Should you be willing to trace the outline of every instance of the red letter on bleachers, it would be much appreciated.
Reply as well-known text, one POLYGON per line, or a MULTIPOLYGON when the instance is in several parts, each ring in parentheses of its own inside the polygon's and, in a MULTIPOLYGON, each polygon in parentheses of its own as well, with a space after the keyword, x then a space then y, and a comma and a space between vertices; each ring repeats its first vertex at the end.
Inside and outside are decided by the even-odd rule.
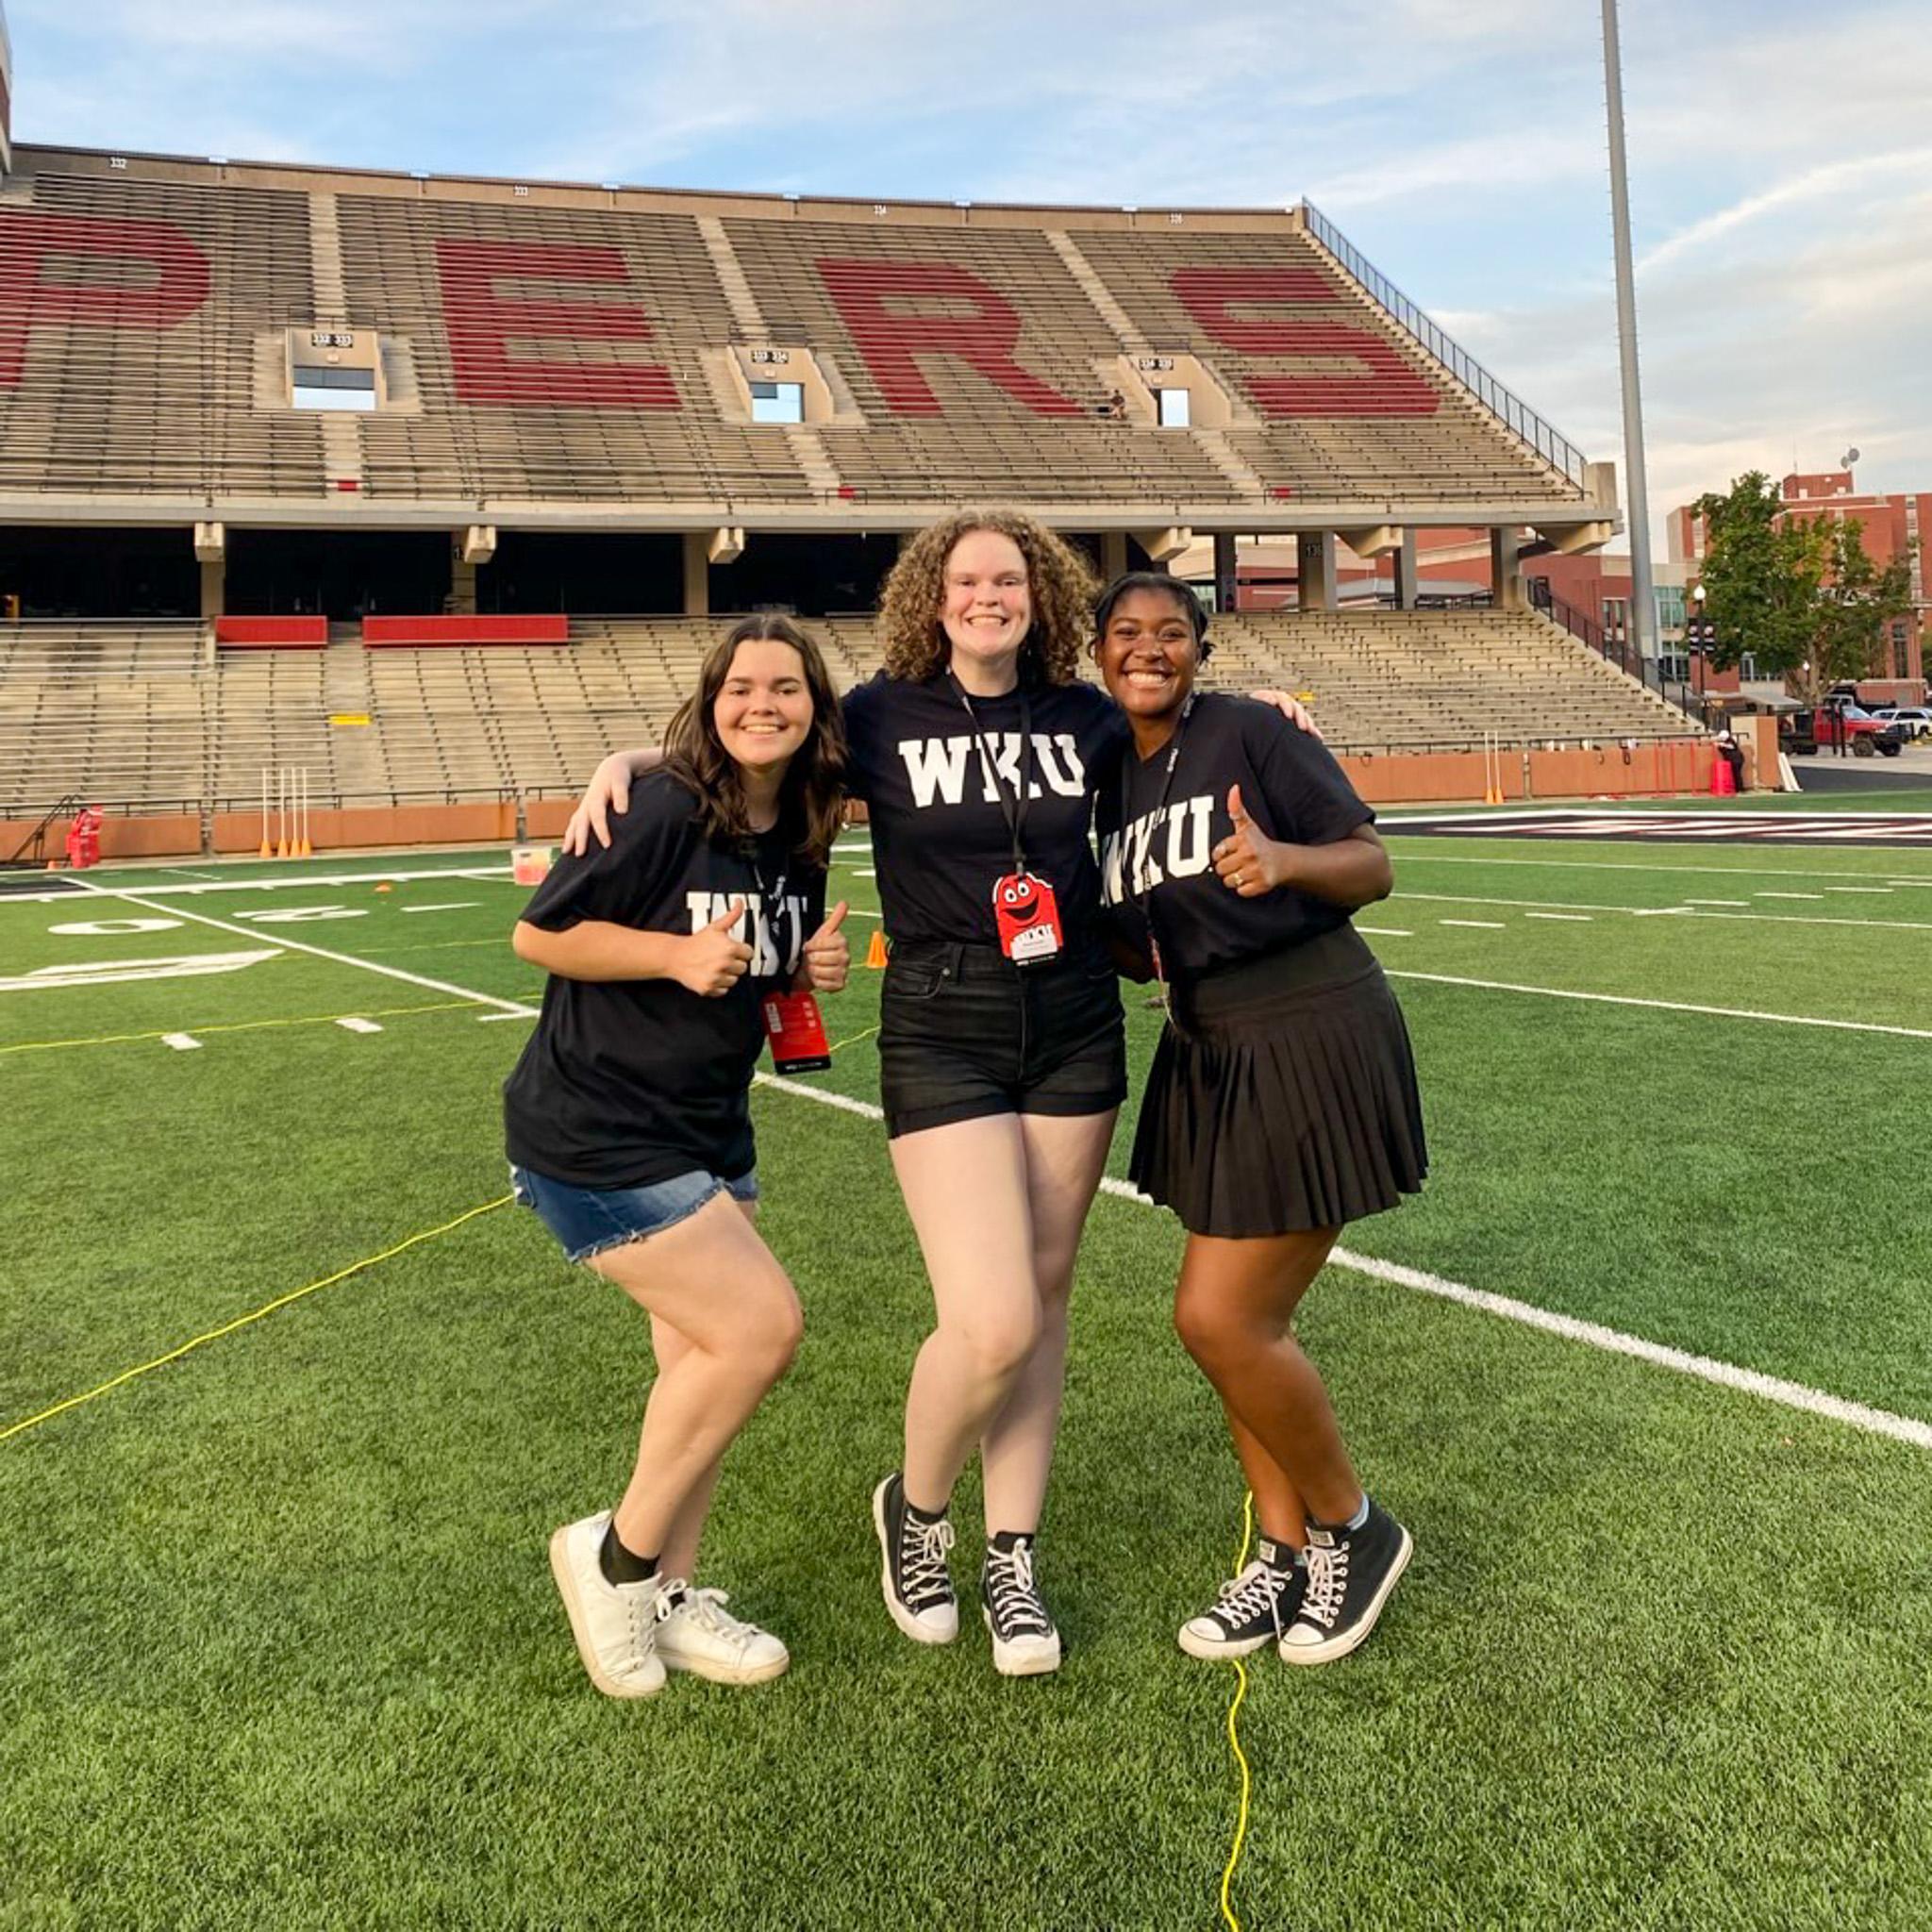
POLYGON ((1018 311, 985 281, 963 270, 946 264, 820 258, 816 268, 893 414, 940 416, 945 412, 919 368, 919 357, 941 354, 961 360, 1038 416, 1081 415, 1082 408, 1019 364, 1012 356, 1023 327, 1018 311), (918 313, 887 305, 923 302, 971 306, 969 313, 918 313))
POLYGON ((510 356, 510 343, 543 340, 647 342, 654 331, 640 308, 613 303, 570 302, 501 295, 497 285, 509 280, 631 286, 630 272, 620 250, 607 247, 439 239, 435 247, 458 400, 472 404, 504 404, 675 411, 683 407, 669 371, 658 364, 641 362, 577 364, 510 356))
POLYGON ((163 330, 194 313, 208 297, 210 280, 208 260, 188 237, 171 225, 26 212, 0 218, 0 389, 17 388, 24 376, 28 337, 37 326, 57 325, 163 330), (104 279, 101 264, 116 264, 124 278, 104 279))
POLYGON ((1363 373, 1289 375, 1243 372, 1241 378, 1263 414, 1271 418, 1423 417, 1438 412, 1441 396, 1389 342, 1363 329, 1327 321, 1242 319, 1233 309, 1338 303, 1341 298, 1316 270, 1257 267, 1181 269, 1171 279, 1174 294, 1203 329, 1224 344, 1253 357, 1344 358, 1359 365, 1363 373))

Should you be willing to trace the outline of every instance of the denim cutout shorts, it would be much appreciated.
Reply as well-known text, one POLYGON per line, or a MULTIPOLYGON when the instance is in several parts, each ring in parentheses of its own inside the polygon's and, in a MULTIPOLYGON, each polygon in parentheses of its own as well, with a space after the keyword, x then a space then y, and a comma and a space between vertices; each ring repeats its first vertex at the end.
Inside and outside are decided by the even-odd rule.
POLYGON ((758 1194, 756 1169, 728 1181, 700 1169, 646 1186, 603 1190, 584 1188, 553 1179, 512 1163, 509 1175, 517 1203, 534 1209, 563 1248, 570 1262, 583 1262, 608 1250, 662 1231, 690 1217, 722 1191, 740 1203, 756 1202, 758 1194))

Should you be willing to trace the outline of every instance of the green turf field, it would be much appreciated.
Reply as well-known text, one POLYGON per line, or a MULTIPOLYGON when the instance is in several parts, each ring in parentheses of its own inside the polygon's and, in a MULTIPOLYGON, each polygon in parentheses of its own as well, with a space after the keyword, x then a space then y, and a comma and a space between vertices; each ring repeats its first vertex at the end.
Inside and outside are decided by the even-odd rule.
MULTIPOLYGON (((950 1652, 906 1644, 879 1607, 867 1495, 895 1457, 900 1400, 928 1306, 875 1121, 773 1085, 756 1093, 767 1234, 801 1286, 808 1334, 797 1365, 731 1455, 708 1549, 708 1577, 791 1644, 792 1673, 751 1692, 681 1680, 645 1706, 609 1704, 584 1680, 544 1561, 549 1530, 610 1500, 626 1470, 649 1365, 641 1321, 613 1290, 566 1267, 533 1217, 505 1205, 496 1096, 540 987, 506 942, 522 893, 498 853, 97 872, 98 897, 0 898, 0 1927, 1213 1927, 1241 1793, 1225 1725, 1235 1672, 1181 1656, 1172 1635, 1232 1564, 1242 1496, 1213 1403, 1167 1325, 1178 1229, 1134 1199, 1102 1196, 1083 1253, 1068 1408, 1041 1561, 1070 1650, 1057 1678, 996 1679, 975 1618, 950 1652), (404 1251, 43 1422, 19 1424, 292 1291, 441 1227, 404 1251)), ((1245 1927, 1920 1927, 1932 1888, 1932 1223, 1919 1192, 1932 1124, 1932 852, 1395 839, 1398 895, 1362 915, 1416 1035, 1436 1169, 1424 1197, 1344 1237, 1352 1255, 1424 1272, 1441 1293, 1337 1267, 1304 1317, 1369 1483, 1416 1532, 1417 1559, 1368 1648, 1322 1672, 1257 1659, 1239 1720, 1253 1801, 1229 1903, 1245 1927), (1540 1310, 1865 1407, 1848 1422, 1527 1324, 1540 1310)), ((836 1065, 803 1086, 874 1100, 876 974, 826 1005, 836 1065)), ((841 872, 859 957, 878 901, 857 841, 841 872)), ((976 1572, 975 1497, 961 1492, 958 1578, 976 1572)), ((1130 990, 1130 1041, 1144 1067, 1157 1018, 1130 990)))

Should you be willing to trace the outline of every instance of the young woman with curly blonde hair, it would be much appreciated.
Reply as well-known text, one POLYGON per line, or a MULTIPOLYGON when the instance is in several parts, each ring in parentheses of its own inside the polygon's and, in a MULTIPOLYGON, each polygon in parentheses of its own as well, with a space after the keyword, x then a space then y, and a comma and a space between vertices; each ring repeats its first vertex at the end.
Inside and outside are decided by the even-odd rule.
MULTIPOLYGON (((987 1532, 980 1592, 997 1670, 1015 1676, 1056 1670, 1061 1643, 1035 1577, 1035 1546, 1061 1404, 1073 1261, 1126 1087, 1123 1017, 1090 834, 1096 790, 1128 741, 1124 717, 1105 693, 1076 676, 1099 584, 1080 555, 1041 524, 1011 510, 962 510, 920 532, 904 549, 881 594, 885 670, 844 696, 849 791, 867 803, 885 930, 893 943, 881 1000, 882 1096, 893 1165, 933 1287, 937 1319, 915 1361, 907 1401, 904 1462, 873 1495, 886 1606, 898 1627, 916 1641, 943 1644, 958 1636, 959 1614, 947 1563, 951 1491, 976 1445, 981 1455, 987 1532)), ((569 838, 579 842, 627 792, 633 755, 618 754, 601 766, 569 838)))

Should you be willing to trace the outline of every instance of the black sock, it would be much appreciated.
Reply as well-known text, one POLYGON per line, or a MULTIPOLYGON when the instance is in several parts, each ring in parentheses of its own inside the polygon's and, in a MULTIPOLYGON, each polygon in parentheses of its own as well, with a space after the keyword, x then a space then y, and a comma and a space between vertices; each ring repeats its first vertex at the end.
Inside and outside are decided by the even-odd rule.
POLYGON ((989 1538, 989 1549, 1004 1554, 1009 1554, 1022 1542, 1031 1543, 1035 1539, 1035 1532, 999 1532, 989 1538))
POLYGON ((917 1523, 928 1524, 945 1521, 948 1507, 943 1507, 938 1511, 928 1512, 912 1504, 908 1497, 905 1497, 902 1484, 902 1496, 908 1515, 917 1523))
POLYGON ((615 1587, 645 1582, 655 1577, 658 1567, 658 1557, 641 1557, 630 1551, 619 1538, 613 1520, 608 1526, 599 1550, 599 1567, 606 1581, 615 1587))

